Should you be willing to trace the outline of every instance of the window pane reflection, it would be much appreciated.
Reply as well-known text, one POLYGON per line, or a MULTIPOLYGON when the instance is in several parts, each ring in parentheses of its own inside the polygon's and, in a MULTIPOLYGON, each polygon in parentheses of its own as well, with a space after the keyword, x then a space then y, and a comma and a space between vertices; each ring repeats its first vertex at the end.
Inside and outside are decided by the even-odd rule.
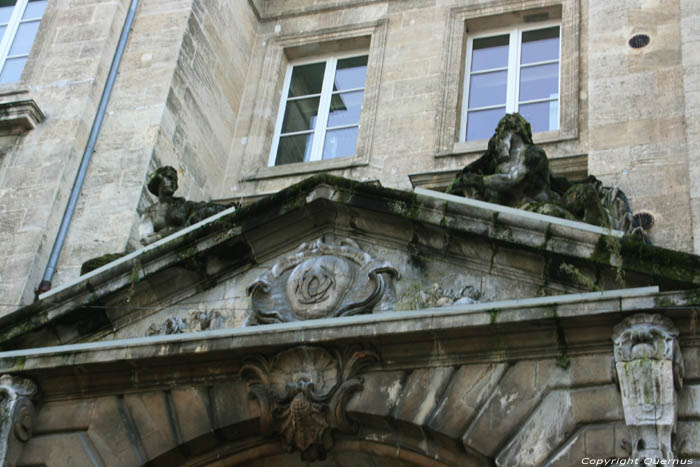
POLYGON ((355 150, 357 138, 358 127, 353 127, 347 128, 327 131, 323 148, 322 159, 332 159, 341 157, 352 156, 355 154, 355 150))
POLYGON ((496 105, 505 104, 506 100, 507 84, 507 71, 500 71, 474 75, 471 76, 469 86, 469 108, 482 107, 496 105))
POLYGON ((559 128, 559 108, 558 101, 553 101, 530 104, 524 104, 519 107, 519 112, 525 119, 529 121, 533 132, 555 130, 559 128))
POLYGON ((41 18, 47 5, 48 0, 29 0, 29 3, 28 3, 22 18, 27 19, 41 18))
POLYGON ((327 126, 331 127, 344 125, 357 124, 359 123, 364 92, 362 91, 334 94, 332 94, 328 122, 327 126))
POLYGON ((287 133, 315 129, 320 98, 316 97, 303 99, 291 100, 287 102, 283 124, 282 133, 287 133))
POLYGON ((519 99, 522 101, 555 97, 558 95, 558 79, 559 63, 552 63, 554 64, 539 65, 525 68, 521 68, 519 99))
POLYGON ((362 56, 360 57, 356 57, 338 60, 337 65, 335 78, 334 82, 333 91, 340 91, 350 89, 363 88, 365 81, 367 68, 368 56, 362 56))
POLYGON ((9 83, 19 81, 25 64, 27 59, 26 57, 20 57, 22 58, 7 59, 0 75, 0 84, 9 83))
POLYGON ((471 72, 505 67, 508 67, 508 53, 509 35, 503 35, 486 38, 474 39, 473 45, 471 72))
POLYGON ((14 39, 9 55, 28 55, 31 49, 32 45, 40 24, 39 20, 35 21, 27 22, 20 24, 14 39))
POLYGON ((559 56, 559 27, 555 27, 533 31, 527 31, 523 32, 522 37, 521 64, 533 63, 541 61, 558 60, 559 56))
POLYGON ((467 131, 466 140, 475 140, 489 138, 492 136, 499 121, 505 114, 505 106, 501 108, 479 111, 473 111, 468 113, 467 122, 467 131))
POLYGON ((284 136, 280 137, 276 161, 276 165, 280 165, 298 162, 308 161, 311 150, 313 133, 290 136, 284 136))
POLYGON ((9 2, 4 2, 0 1, 0 24, 7 24, 11 16, 14 6, 16 2, 14 1, 9 2))
POLYGON ((295 97, 313 94, 320 94, 322 89, 323 80, 325 71, 325 62, 296 66, 293 68, 288 97, 295 97))

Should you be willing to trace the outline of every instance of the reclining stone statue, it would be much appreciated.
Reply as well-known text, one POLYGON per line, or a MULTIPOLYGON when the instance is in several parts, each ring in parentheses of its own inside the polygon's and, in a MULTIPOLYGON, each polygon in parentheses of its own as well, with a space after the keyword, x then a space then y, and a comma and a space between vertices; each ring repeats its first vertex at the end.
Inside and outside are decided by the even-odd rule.
MULTIPOLYGON (((151 174, 147 187, 150 192, 158 197, 158 201, 144 211, 139 228, 141 245, 147 245, 220 212, 232 206, 206 202, 193 202, 180 197, 173 196, 178 187, 178 179, 176 170, 170 166, 163 166, 151 174)), ((126 251, 119 253, 111 253, 90 259, 84 262, 81 267, 81 275, 86 274, 91 271, 122 257, 134 249, 134 246, 129 246, 126 251)))
POLYGON ((530 124, 518 113, 506 114, 499 122, 493 135, 489 141, 487 151, 478 159, 465 167, 447 190, 447 193, 553 216, 581 221, 630 233, 644 234, 632 215, 627 198, 619 189, 604 186, 592 175, 581 182, 571 183, 564 177, 552 175, 545 151, 533 143, 530 124))
POLYGON ((158 202, 146 210, 142 216, 141 233, 141 243, 147 245, 167 236, 183 228, 194 224, 228 208, 229 206, 217 204, 210 202, 193 202, 180 197, 173 196, 178 187, 178 179, 176 170, 170 166, 163 166, 156 170, 151 176, 147 186, 148 190, 158 198, 158 202))

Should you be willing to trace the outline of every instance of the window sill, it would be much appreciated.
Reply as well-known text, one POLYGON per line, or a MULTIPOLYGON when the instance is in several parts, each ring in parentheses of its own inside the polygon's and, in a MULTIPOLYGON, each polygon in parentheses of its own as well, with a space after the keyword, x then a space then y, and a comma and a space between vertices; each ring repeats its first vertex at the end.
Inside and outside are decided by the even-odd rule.
POLYGON ((252 181, 271 178, 304 174, 317 172, 334 170, 368 165, 367 161, 357 157, 344 157, 342 158, 309 162, 292 163, 279 166, 259 168, 253 172, 241 175, 241 181, 252 181))
MULTIPOLYGON (((454 156, 467 154, 482 153, 487 150, 489 139, 483 139, 466 142, 462 141, 454 143, 451 151, 441 152, 434 155, 438 158, 454 156)), ((534 143, 538 145, 550 143, 554 143, 564 141, 575 139, 578 135, 566 133, 559 130, 555 131, 550 131, 534 133, 533 138, 534 143)))
POLYGON ((33 99, 29 98, 29 92, 25 89, 9 89, 5 91, 0 91, 0 135, 16 135, 25 133, 37 127, 37 125, 45 120, 45 116, 33 99))

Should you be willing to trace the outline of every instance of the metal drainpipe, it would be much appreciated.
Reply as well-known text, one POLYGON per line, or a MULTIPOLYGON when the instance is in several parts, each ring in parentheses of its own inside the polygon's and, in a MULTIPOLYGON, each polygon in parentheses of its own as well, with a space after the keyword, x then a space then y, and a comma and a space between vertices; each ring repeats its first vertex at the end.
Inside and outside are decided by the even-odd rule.
POLYGON ((56 270, 57 263, 67 235, 68 231, 86 175, 89 164, 98 138, 105 113, 113 88, 116 77, 140 0, 132 0, 125 20, 118 44, 112 61, 107 79, 93 123, 87 144, 72 189, 50 256, 49 261, 40 284, 36 292, 36 299, 41 294, 51 289, 51 282, 56 270))

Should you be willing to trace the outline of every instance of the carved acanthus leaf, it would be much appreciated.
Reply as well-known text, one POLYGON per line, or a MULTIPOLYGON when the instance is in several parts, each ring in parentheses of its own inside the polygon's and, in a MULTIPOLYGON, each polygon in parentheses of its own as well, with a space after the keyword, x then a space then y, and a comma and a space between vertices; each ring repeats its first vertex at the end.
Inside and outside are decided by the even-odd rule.
POLYGON ((289 451, 299 450, 304 461, 322 460, 332 445, 332 429, 347 433, 355 431, 355 427, 345 414, 345 406, 351 394, 362 389, 362 379, 356 376, 367 363, 377 360, 377 354, 367 349, 349 349, 343 354, 318 347, 300 346, 282 352, 270 359, 262 356, 250 357, 241 369, 241 375, 247 382, 250 396, 256 400, 259 406, 261 430, 264 435, 280 435, 285 449, 289 451))

